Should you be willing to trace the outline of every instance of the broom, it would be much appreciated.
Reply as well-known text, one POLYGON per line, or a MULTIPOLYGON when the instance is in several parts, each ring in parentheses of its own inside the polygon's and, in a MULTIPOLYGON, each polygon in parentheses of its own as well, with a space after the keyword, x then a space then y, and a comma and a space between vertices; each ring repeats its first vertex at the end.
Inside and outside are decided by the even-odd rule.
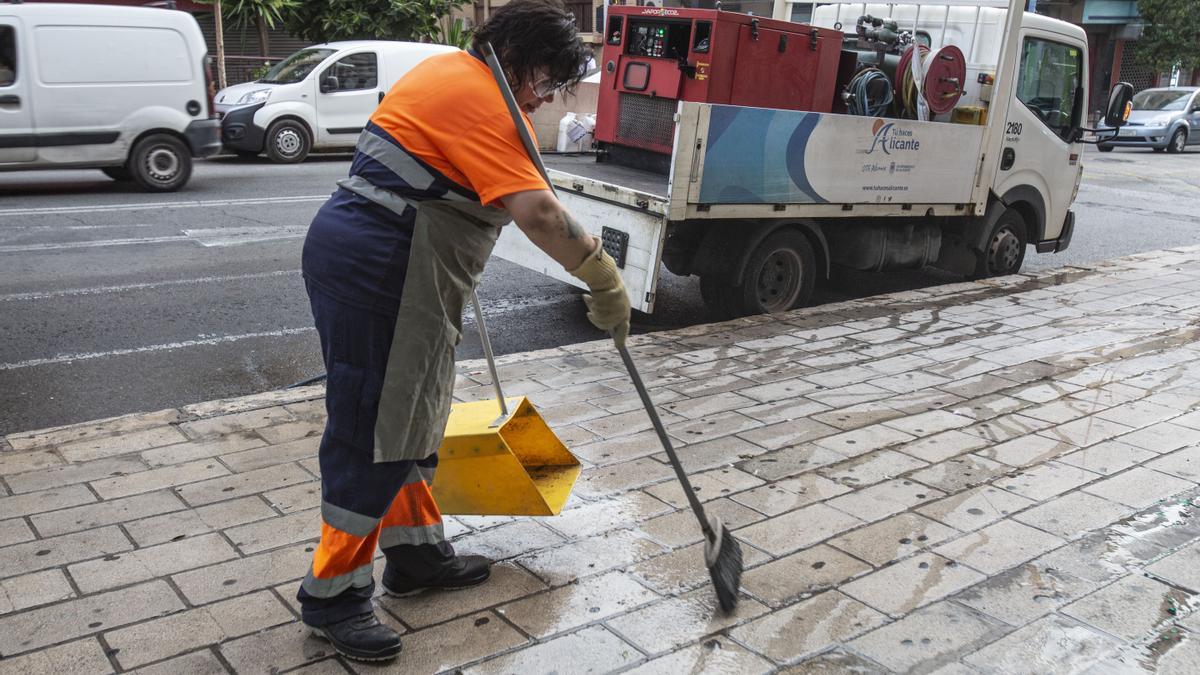
MULTIPOLYGON (((706 516, 667 434, 629 353, 624 346, 617 345, 617 349, 667 455, 692 509, 698 518, 705 540, 705 561, 710 573, 720 607, 727 613, 733 611, 738 601, 738 591, 743 570, 743 558, 739 544, 719 518, 706 516)), ((555 192, 539 153, 530 136, 498 59, 489 43, 482 45, 483 53, 504 98, 526 152, 544 178, 549 189, 555 192)))

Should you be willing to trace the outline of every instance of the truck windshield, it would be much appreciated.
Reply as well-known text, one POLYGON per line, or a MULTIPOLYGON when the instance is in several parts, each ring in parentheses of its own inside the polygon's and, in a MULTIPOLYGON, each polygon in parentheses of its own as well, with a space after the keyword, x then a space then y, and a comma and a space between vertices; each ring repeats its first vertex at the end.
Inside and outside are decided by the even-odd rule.
POLYGON ((1183 110, 1194 91, 1166 90, 1146 90, 1135 95, 1132 101, 1133 110, 1164 111, 1183 110))
POLYGON ((336 50, 313 48, 301 50, 289 56, 275 65, 260 82, 264 83, 283 84, 299 82, 304 79, 322 62, 336 50))

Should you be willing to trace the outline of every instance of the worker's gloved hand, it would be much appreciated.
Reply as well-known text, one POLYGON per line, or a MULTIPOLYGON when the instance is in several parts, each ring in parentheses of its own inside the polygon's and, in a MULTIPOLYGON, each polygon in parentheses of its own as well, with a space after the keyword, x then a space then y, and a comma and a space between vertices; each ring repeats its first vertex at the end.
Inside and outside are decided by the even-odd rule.
POLYGON ((587 316, 594 325, 602 330, 610 331, 615 341, 619 346, 623 346, 630 329, 631 306, 620 274, 613 259, 597 242, 596 251, 588 255, 579 267, 568 272, 588 285, 590 293, 585 295, 584 299, 589 311, 587 316))

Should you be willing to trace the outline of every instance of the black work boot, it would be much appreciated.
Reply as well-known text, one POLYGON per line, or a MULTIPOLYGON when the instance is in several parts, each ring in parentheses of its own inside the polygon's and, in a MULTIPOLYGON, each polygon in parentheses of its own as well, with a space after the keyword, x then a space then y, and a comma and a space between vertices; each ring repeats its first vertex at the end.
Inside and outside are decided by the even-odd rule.
POLYGON ((384 661, 396 657, 401 651, 400 635, 390 627, 380 623, 375 614, 370 612, 318 627, 311 627, 313 634, 329 641, 336 652, 348 658, 363 661, 384 661))
POLYGON ((483 556, 471 555, 458 555, 450 559, 440 566, 434 574, 421 578, 416 578, 404 575, 389 563, 385 567, 382 579, 382 587, 387 594, 401 597, 413 595, 428 589, 455 590, 471 587, 481 584, 489 578, 491 561, 483 556))

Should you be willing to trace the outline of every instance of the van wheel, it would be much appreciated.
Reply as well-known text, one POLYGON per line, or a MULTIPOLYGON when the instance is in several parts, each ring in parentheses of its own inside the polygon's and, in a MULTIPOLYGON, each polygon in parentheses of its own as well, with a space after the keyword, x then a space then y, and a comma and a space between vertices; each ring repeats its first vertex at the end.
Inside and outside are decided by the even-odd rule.
POLYGON ((129 165, 132 178, 142 189, 153 192, 170 192, 180 189, 189 180, 192 169, 192 162, 190 152, 183 142, 172 136, 164 134, 156 134, 144 138, 136 144, 131 154, 129 165))
POLYGON ((978 279, 1015 274, 1019 272, 1022 265, 1028 242, 1026 225, 1022 216, 1016 210, 1009 208, 1004 211, 993 228, 983 252, 977 254, 977 267, 973 278, 978 279))
POLYGON ((132 172, 125 166, 116 166, 114 167, 105 167, 101 169, 104 174, 115 181, 123 182, 133 180, 132 172))
POLYGON ((311 141, 307 129, 301 124, 292 120, 282 120, 272 125, 267 133, 266 150, 268 156, 274 163, 297 163, 303 161, 307 156, 311 148, 311 141))

